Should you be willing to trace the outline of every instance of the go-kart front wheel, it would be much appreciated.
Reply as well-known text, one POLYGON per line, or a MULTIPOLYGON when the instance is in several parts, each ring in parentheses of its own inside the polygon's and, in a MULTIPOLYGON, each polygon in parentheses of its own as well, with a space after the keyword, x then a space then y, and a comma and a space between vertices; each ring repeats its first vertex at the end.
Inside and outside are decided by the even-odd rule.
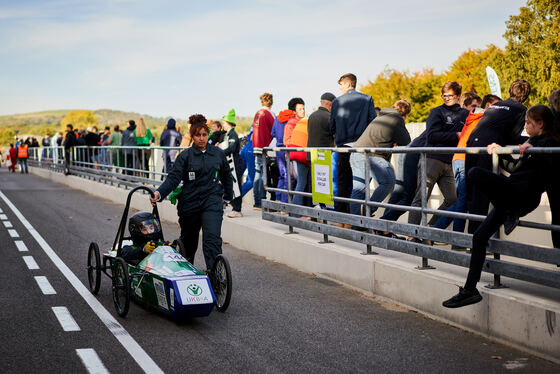
POLYGON ((230 303, 232 292, 232 278, 230 266, 228 260, 224 256, 220 254, 216 258, 211 276, 211 281, 216 300, 216 309, 221 312, 225 312, 227 309, 230 303))
POLYGON ((91 242, 89 247, 88 254, 87 267, 89 286, 91 293, 95 295, 98 293, 100 287, 101 275, 101 265, 100 252, 97 243, 91 242))
POLYGON ((128 312, 130 303, 130 280, 128 270, 128 266, 123 258, 117 257, 114 261, 112 268, 112 292, 114 305, 118 315, 122 317, 126 316, 128 312))

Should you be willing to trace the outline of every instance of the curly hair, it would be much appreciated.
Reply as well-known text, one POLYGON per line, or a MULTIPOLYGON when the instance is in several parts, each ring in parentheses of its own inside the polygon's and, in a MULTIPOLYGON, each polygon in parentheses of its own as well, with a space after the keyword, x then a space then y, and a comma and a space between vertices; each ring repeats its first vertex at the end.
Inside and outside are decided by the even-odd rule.
POLYGON ((190 125, 189 132, 191 138, 195 138, 194 137, 201 129, 205 129, 209 134, 210 130, 207 124, 207 119, 201 114, 195 114, 191 116, 190 115, 189 120, 190 125))
POLYGON ((261 105, 262 105, 269 108, 272 107, 273 103, 273 95, 269 93, 263 93, 260 97, 261 105))

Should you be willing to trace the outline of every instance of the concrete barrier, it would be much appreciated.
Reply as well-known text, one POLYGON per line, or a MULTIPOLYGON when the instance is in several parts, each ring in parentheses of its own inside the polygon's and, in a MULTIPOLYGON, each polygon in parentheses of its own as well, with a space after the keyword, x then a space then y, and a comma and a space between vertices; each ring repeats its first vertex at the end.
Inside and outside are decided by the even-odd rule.
MULTIPOLYGON (((482 286, 484 282, 491 283, 493 276, 484 273, 479 288, 484 300, 474 305, 458 309, 446 309, 441 306, 441 302, 458 291, 457 286, 464 283, 467 269, 433 261, 429 263, 437 268, 433 270, 417 270, 421 258, 382 249, 373 248, 380 255, 361 255, 364 248, 357 243, 335 238, 335 243, 321 244, 322 235, 302 230, 299 234, 287 235, 287 227, 260 219, 260 212, 249 209, 242 218, 231 219, 224 217, 222 232, 223 239, 235 247, 287 265, 298 270, 336 281, 370 296, 389 300, 433 318, 484 336, 490 339, 522 350, 560 364, 560 290, 545 287, 507 278, 502 281, 511 288, 499 289, 489 289, 482 286)), ((31 172, 39 176, 123 205, 129 192, 123 189, 74 176, 69 176, 39 168, 31 168, 31 172)), ((161 219, 177 222, 176 208, 167 201, 159 205, 161 219)), ((135 209, 150 210, 150 205, 146 196, 136 195, 131 204, 135 209)))

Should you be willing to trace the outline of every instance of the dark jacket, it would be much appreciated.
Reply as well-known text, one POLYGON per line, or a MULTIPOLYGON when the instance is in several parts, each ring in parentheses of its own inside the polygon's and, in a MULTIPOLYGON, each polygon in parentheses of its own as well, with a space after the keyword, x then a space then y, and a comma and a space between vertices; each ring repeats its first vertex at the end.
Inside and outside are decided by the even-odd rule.
POLYGON ((217 144, 222 143, 226 134, 226 131, 224 130, 220 130, 215 132, 214 132, 209 136, 208 140, 208 144, 216 145, 217 144))
POLYGON ((64 146, 65 150, 67 150, 75 146, 76 144, 76 137, 74 131, 71 131, 66 133, 64 141, 64 146))
POLYGON ((188 148, 179 154, 171 171, 158 190, 162 200, 170 193, 183 181, 182 190, 178 198, 177 210, 179 215, 183 215, 204 210, 222 210, 222 199, 230 201, 233 196, 233 184, 230 169, 224 151, 212 145, 208 145, 207 149, 204 153, 195 147, 188 148))
POLYGON ((330 125, 330 113, 325 107, 319 107, 319 109, 310 115, 308 121, 308 138, 307 147, 334 147, 334 139, 331 133, 329 123, 330 125))
MULTIPOLYGON (((232 155, 237 173, 238 174, 242 171, 243 165, 243 160, 240 154, 241 147, 240 142, 238 135, 233 128, 226 132, 224 139, 223 138, 224 145, 220 147, 224 150, 226 157, 232 155)), ((238 180, 240 176, 238 175, 238 180)))
MULTIPOLYGON (((122 135, 121 144, 123 147, 126 146, 137 146, 136 138, 134 132, 136 126, 129 126, 123 131, 122 135)), ((135 150, 130 148, 128 149, 124 149, 124 154, 129 155, 130 155, 134 154, 135 150)))
MULTIPOLYGON (((426 147, 456 147, 459 139, 457 133, 460 133, 464 125, 469 112, 468 110, 461 108, 459 104, 448 106, 444 104, 431 110, 426 123, 426 147)), ((453 154, 428 154, 427 157, 440 160, 446 163, 450 164, 452 160, 453 154)))
POLYGON ((180 145, 182 139, 182 135, 174 128, 170 129, 171 128, 166 128, 168 129, 164 130, 161 136, 160 140, 160 144, 161 146, 165 146, 176 147, 180 145))
MULTIPOLYGON (((392 148, 395 143, 400 146, 404 146, 409 144, 411 140, 410 135, 405 126, 405 121, 399 112, 393 108, 383 108, 380 113, 368 126, 364 132, 353 146, 359 147, 392 148)), ((388 153, 380 153, 374 155, 390 161, 392 155, 388 153)))
POLYGON ((525 116, 527 108, 522 104, 510 98, 504 101, 500 101, 488 107, 484 114, 471 134, 467 143, 467 147, 484 147, 494 142, 503 146, 508 145, 515 145, 523 143, 527 138, 520 135, 523 130, 525 122, 525 116))
POLYGON ((372 97, 350 89, 347 93, 338 97, 333 101, 331 109, 330 126, 331 134, 333 134, 337 146, 341 146, 348 143, 355 142, 361 135, 368 125, 376 116, 374 104, 372 97))

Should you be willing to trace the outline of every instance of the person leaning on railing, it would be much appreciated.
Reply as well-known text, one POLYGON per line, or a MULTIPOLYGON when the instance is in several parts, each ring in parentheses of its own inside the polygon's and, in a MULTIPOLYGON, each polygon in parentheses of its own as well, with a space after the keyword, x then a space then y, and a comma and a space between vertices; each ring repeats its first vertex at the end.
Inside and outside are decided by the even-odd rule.
MULTIPOLYGON (((493 208, 486 218, 479 226, 473 235, 471 256, 468 275, 464 287, 460 287, 458 294, 443 302, 443 306, 449 308, 455 308, 477 303, 483 298, 475 287, 479 280, 486 255, 486 247, 489 239, 499 228, 503 224, 505 233, 509 234, 517 224, 519 217, 528 214, 539 206, 542 192, 557 192, 560 188, 560 178, 555 171, 560 160, 560 154, 554 153, 526 154, 525 150, 531 147, 560 147, 560 137, 554 125, 554 117, 550 109, 543 105, 537 105, 527 110, 525 130, 529 136, 528 142, 520 145, 521 159, 515 160, 511 157, 505 158, 502 167, 512 173, 509 177, 494 173, 490 170, 480 167, 475 167, 470 170, 467 177, 471 180, 474 189, 488 197, 493 208)), ((492 154, 493 150, 500 147, 496 142, 487 146, 488 153, 492 154)))
MULTIPOLYGON (((411 104, 406 100, 398 100, 391 108, 382 108, 378 116, 372 121, 353 146, 357 148, 391 148, 395 145, 404 146, 410 144, 411 138, 405 126, 405 121, 411 110, 411 104)), ((378 185, 372 194, 370 200, 376 202, 382 202, 393 190, 395 183, 395 173, 390 161, 391 153, 375 153, 368 157, 367 165, 370 169, 370 177, 375 179, 378 185)), ((365 187, 370 181, 365 181, 365 154, 352 152, 350 158, 353 177, 353 186, 351 198, 361 200, 365 199, 365 187)), ((360 215, 361 204, 350 204, 350 213, 360 215)), ((378 207, 371 207, 372 215, 378 207)))

